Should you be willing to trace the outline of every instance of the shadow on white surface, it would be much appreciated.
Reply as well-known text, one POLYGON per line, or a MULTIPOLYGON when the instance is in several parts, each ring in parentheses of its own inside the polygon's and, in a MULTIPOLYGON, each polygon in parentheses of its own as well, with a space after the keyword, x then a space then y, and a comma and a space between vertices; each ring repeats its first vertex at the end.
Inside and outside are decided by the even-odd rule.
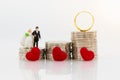
POLYGON ((97 61, 92 61, 88 62, 82 61, 66 61, 62 62, 48 61, 43 60, 43 61, 30 62, 26 61, 19 61, 19 65, 22 72, 21 76, 22 75, 24 79, 25 80, 97 80, 97 61))

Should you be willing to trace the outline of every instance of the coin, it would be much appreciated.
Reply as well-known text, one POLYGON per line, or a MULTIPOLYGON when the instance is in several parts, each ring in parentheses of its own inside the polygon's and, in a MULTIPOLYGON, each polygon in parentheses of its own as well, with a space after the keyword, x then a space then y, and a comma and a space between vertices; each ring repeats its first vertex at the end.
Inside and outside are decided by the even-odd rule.
POLYGON ((83 47, 89 48, 87 49, 90 50, 94 52, 96 57, 97 53, 97 41, 96 36, 97 38, 96 33, 95 31, 92 32, 72 32, 71 35, 71 40, 73 44, 72 53, 74 59, 79 60, 83 60, 80 54, 80 49, 83 47))
MULTIPOLYGON (((31 49, 29 48, 20 48, 19 51, 19 60, 27 60, 26 57, 27 52, 31 51, 31 49)), ((46 49, 45 48, 41 48, 40 51, 40 60, 43 59, 47 58, 46 57, 46 49)))
POLYGON ((53 48, 58 47, 60 47, 61 50, 67 53, 67 59, 66 60, 70 59, 69 58, 70 48, 70 42, 60 41, 53 41, 49 42, 46 42, 46 55, 48 60, 53 60, 52 52, 53 48))

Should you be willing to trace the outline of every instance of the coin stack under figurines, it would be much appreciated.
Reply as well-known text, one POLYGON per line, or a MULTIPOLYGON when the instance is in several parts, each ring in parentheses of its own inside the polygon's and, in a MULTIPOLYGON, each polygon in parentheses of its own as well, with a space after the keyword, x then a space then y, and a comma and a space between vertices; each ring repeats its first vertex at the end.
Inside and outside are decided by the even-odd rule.
POLYGON ((62 41, 64 42, 58 42, 60 41, 56 42, 52 41, 53 42, 46 42, 46 54, 47 60, 55 60, 53 58, 52 51, 55 47, 59 47, 60 49, 66 53, 67 53, 67 59, 66 60, 70 59, 69 58, 70 48, 69 46, 70 42, 66 42, 62 41))
MULTIPOLYGON (((19 59, 22 60, 27 60, 26 57, 27 52, 28 52, 32 49, 30 48, 20 48, 19 51, 19 59)), ((40 59, 46 59, 46 50, 47 49, 44 48, 40 49, 40 59)))
POLYGON ((80 53, 80 49, 84 47, 85 47, 90 50, 94 52, 95 54, 95 58, 96 56, 97 50, 97 46, 96 42, 97 44, 96 36, 96 32, 72 32, 71 35, 71 39, 73 44, 73 48, 72 55, 73 53, 73 58, 77 60, 83 60, 80 53))
POLYGON ((32 49, 28 48, 20 48, 19 51, 19 59, 22 60, 27 60, 26 57, 27 52, 28 52, 32 49))

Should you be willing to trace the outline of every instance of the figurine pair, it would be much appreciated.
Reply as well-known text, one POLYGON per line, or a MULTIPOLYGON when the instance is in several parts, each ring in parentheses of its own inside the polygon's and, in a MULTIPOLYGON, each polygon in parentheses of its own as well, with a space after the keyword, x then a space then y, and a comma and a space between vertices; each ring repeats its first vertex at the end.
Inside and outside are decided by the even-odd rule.
POLYGON ((39 28, 40 27, 36 26, 34 31, 32 33, 32 30, 30 29, 26 32, 23 38, 21 43, 23 47, 27 48, 38 47, 38 42, 41 37, 40 33, 39 28))

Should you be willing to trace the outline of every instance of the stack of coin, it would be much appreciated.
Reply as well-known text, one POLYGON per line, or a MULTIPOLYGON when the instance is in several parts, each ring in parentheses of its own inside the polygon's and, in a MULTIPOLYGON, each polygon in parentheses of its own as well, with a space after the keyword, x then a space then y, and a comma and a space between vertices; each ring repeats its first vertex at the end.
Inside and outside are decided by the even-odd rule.
POLYGON ((66 60, 70 59, 69 58, 70 48, 69 46, 70 42, 63 42, 65 41, 61 42, 57 41, 58 42, 53 41, 51 42, 46 42, 46 54, 47 60, 54 60, 53 57, 52 52, 53 48, 58 47, 60 47, 61 50, 67 53, 67 57, 68 56, 66 60))
POLYGON ((40 52, 41 50, 40 55, 40 61, 42 59, 46 59, 46 48, 40 48, 40 52))
POLYGON ((20 48, 19 51, 19 59, 22 60, 27 60, 25 56, 27 55, 25 54, 31 50, 30 48, 20 48))
MULTIPOLYGON (((26 57, 27 52, 28 52, 32 49, 30 48, 20 48, 19 51, 19 59, 22 60, 27 60, 26 57)), ((46 52, 46 49, 42 48, 40 50, 40 59, 45 59, 46 58, 46 54, 45 56, 46 52)))
POLYGON ((93 51, 95 54, 96 57, 97 49, 97 43, 96 36, 96 32, 72 32, 71 34, 71 38, 73 45, 73 51, 72 49, 73 58, 77 60, 83 60, 80 54, 80 49, 83 47, 85 47, 89 50, 93 51))

